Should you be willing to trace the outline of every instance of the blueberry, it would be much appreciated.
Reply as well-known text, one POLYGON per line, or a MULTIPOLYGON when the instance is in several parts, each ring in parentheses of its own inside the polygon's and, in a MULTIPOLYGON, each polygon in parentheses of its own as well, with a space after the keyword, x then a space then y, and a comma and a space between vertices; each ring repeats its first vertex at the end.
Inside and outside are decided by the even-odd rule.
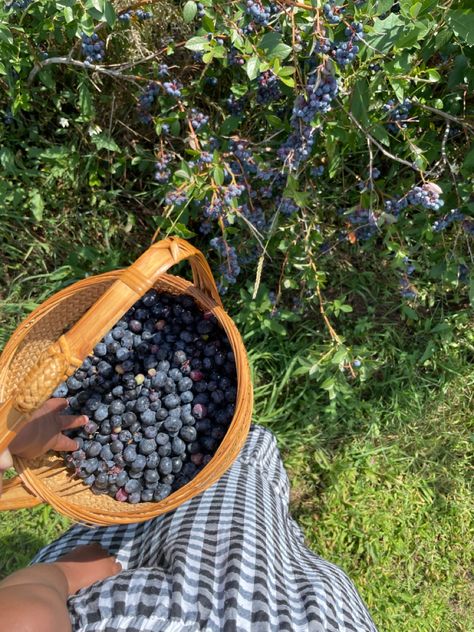
POLYGON ((141 421, 144 426, 150 426, 155 423, 156 417, 156 413, 149 409, 141 413, 140 417, 141 421))
POLYGON ((170 439, 168 434, 162 433, 164 432, 160 432, 155 436, 155 441, 158 446, 164 445, 169 442, 170 439))
POLYGON ((138 320, 133 319, 129 321, 129 328, 132 332, 137 334, 141 332, 142 330, 142 323, 138 320))
POLYGON ((87 456, 90 457, 94 457, 98 456, 102 449, 102 447, 100 443, 96 441, 92 441, 86 451, 87 456))
POLYGON ((128 430, 122 430, 119 434, 118 439, 123 443, 128 443, 132 438, 132 433, 128 430))
POLYGON ((161 459, 158 467, 159 471, 162 475, 166 475, 171 473, 172 471, 172 463, 171 459, 167 456, 166 456, 161 459))
POLYGON ((86 407, 92 412, 96 411, 100 405, 101 403, 100 398, 89 398, 86 403, 86 407))
POLYGON ((82 383, 73 376, 70 376, 66 381, 67 386, 70 392, 71 391, 77 391, 81 389, 82 387, 82 383))
POLYGON ((172 472, 175 474, 181 471, 183 463, 181 458, 178 456, 176 456, 171 459, 172 463, 172 472))
POLYGON ((180 401, 179 397, 174 394, 170 394, 166 395, 163 401, 163 402, 165 406, 169 410, 175 408, 180 405, 180 401))
POLYGON ((178 383, 178 389, 181 393, 182 392, 190 390, 193 386, 193 381, 192 379, 188 377, 183 377, 185 378, 180 379, 178 383))
POLYGON ((123 457, 126 462, 131 463, 136 459, 137 455, 135 447, 131 445, 129 445, 124 449, 123 453, 123 457))
POLYGON ((170 495, 171 491, 171 486, 163 484, 162 485, 158 485, 158 486, 154 491, 154 500, 156 501, 160 501, 164 499, 170 495))
POLYGON ((171 394, 176 392, 176 386, 175 381, 171 378, 168 377, 165 382, 163 389, 167 394, 171 394))
POLYGON ((162 483, 167 485, 172 486, 173 483, 175 478, 174 474, 170 473, 161 477, 161 481, 162 483))
POLYGON ((152 388, 160 389, 164 386, 167 380, 167 374, 163 371, 159 370, 153 378, 152 377, 151 384, 152 388))
POLYGON ((118 326, 117 326, 113 329, 112 330, 112 335, 115 340, 121 340, 123 337, 125 333, 125 331, 122 327, 118 326))
MULTIPOLYGON (((146 469, 144 473, 144 480, 148 483, 154 483, 158 481, 159 479, 159 475, 156 469, 146 469)), ((169 457, 165 457, 165 459, 167 458, 169 457)))
POLYGON ((136 460, 131 463, 131 470, 135 472, 142 471, 146 466, 146 458, 144 455, 140 454, 136 456, 136 460))
POLYGON ((181 393, 180 398, 182 403, 184 403, 184 404, 192 402, 194 398, 194 396, 192 392, 188 390, 181 393))
POLYGON ((154 498, 154 491, 150 489, 146 489, 141 492, 141 502, 152 502, 154 498))
POLYGON ((107 345, 101 342, 95 346, 94 350, 94 354, 99 357, 104 357, 107 353, 107 345))
POLYGON ((180 431, 179 435, 183 440, 187 442, 191 442, 195 440, 197 436, 197 432, 195 427, 191 426, 183 426, 180 431))
POLYGON ((119 453, 115 455, 114 454, 113 460, 114 464, 115 464, 120 467, 126 466, 125 465, 126 462, 123 456, 123 453, 119 453))
POLYGON ((93 434, 97 431, 99 426, 95 422, 91 421, 90 421, 84 425, 83 429, 85 433, 89 434, 93 434))
POLYGON ((112 430, 112 426, 108 420, 103 420, 100 426, 100 433, 103 435, 110 435, 112 430))
POLYGON ((169 443, 164 444, 166 445, 160 445, 158 448, 157 452, 160 457, 166 457, 170 455, 172 450, 171 449, 171 444, 169 443))
POLYGON ((176 368, 173 368, 175 369, 171 369, 168 373, 168 376, 176 382, 178 382, 183 379, 183 378, 182 374, 180 370, 176 368))
POLYGON ((118 400, 115 400, 110 404, 109 409, 109 414, 114 415, 119 415, 125 412, 125 406, 122 401, 118 400))
POLYGON ((174 437, 171 443, 172 451, 175 455, 181 455, 185 453, 186 449, 186 445, 182 439, 178 437, 174 437))
POLYGON ((154 451, 146 457, 146 466, 151 469, 156 469, 159 463, 160 457, 159 459, 158 452, 154 451))
POLYGON ((161 421, 166 420, 169 414, 168 410, 165 408, 159 408, 161 409, 157 410, 155 414, 157 422, 158 421, 161 421))
POLYGON ((95 481, 95 477, 94 474, 90 474, 84 478, 83 477, 83 481, 86 485, 91 486, 93 485, 95 481))
POLYGON ((99 473, 95 478, 95 485, 100 488, 105 488, 108 484, 108 475, 105 473, 99 473))
POLYGON ((156 436, 158 431, 156 426, 152 425, 148 426, 146 426, 143 430, 143 434, 146 439, 154 439, 156 436))
POLYGON ((182 421, 178 418, 173 417, 169 417, 164 421, 163 425, 167 431, 171 433, 175 433, 179 431, 182 427, 182 421))
POLYGON ((158 367, 157 367, 159 371, 162 371, 166 373, 168 372, 170 368, 170 364, 168 361, 164 360, 164 361, 159 362, 158 367))
POLYGON ((130 494, 131 493, 139 491, 141 487, 141 485, 139 481, 135 479, 131 479, 125 484, 124 488, 126 492, 130 494))
POLYGON ((155 440, 153 439, 142 439, 139 444, 139 449, 140 453, 144 455, 148 455, 155 451, 157 445, 155 440))
POLYGON ((200 442, 203 450, 208 453, 213 453, 215 450, 217 446, 216 441, 215 439, 211 437, 205 436, 200 439, 200 442))
POLYGON ((138 491, 130 494, 129 494, 128 498, 128 502, 132 504, 136 504, 140 502, 141 497, 141 493, 138 491))
POLYGON ((122 424, 125 428, 130 426, 137 421, 137 417, 135 413, 131 411, 129 411, 124 414, 122 418, 122 424))
POLYGON ((139 397, 136 401, 134 410, 137 412, 143 412, 149 408, 149 402, 147 398, 145 397, 139 397))
POLYGON ((122 442, 118 439, 111 442, 110 447, 111 451, 115 454, 117 454, 123 451, 123 446, 122 442))
POLYGON ((56 388, 52 395, 52 397, 59 398, 63 398, 67 396, 68 392, 68 387, 66 383, 62 381, 56 388))
POLYGON ((104 420, 108 417, 108 407, 104 404, 100 404, 99 406, 94 413, 94 417, 95 421, 99 421, 100 422, 104 420))
POLYGON ((126 471, 123 471, 118 474, 117 473, 116 483, 119 487, 123 487, 128 481, 128 475, 126 471))
POLYGON ((99 463, 98 459, 94 457, 95 458, 90 458, 83 461, 83 467, 85 471, 89 474, 90 474, 96 471, 98 467, 99 463))

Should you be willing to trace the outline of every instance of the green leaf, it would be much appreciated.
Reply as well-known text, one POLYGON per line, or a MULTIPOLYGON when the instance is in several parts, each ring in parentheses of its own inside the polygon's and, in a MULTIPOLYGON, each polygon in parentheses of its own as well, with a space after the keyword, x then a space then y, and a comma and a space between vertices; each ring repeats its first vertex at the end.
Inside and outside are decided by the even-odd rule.
POLYGON ((416 311, 411 308, 407 305, 403 304, 402 307, 402 313, 409 319, 414 321, 418 321, 419 317, 416 311))
POLYGON ((239 127, 241 119, 239 116, 233 115, 226 118, 222 124, 219 131, 219 135, 227 135, 239 127))
POLYGON ((192 0, 188 0, 185 4, 183 8, 183 18, 185 23, 189 23, 192 22, 195 17, 197 13, 197 4, 192 0))
POLYGON ((447 12, 446 19, 447 22, 457 36, 470 46, 474 46, 474 11, 468 11, 452 10, 447 12))
POLYGON ((13 38, 12 34, 10 30, 6 25, 2 24, 0 24, 0 40, 9 44, 13 44, 13 38))
POLYGON ((196 51, 200 51, 209 50, 209 41, 207 37, 201 36, 196 36, 191 38, 186 42, 185 47, 190 50, 196 51))
POLYGON ((437 70, 433 68, 427 70, 428 80, 433 83, 435 83, 441 81, 442 77, 441 76, 437 70))
POLYGON ((39 222, 43 219, 44 202, 40 193, 38 190, 34 190, 30 196, 30 200, 32 212, 35 219, 39 222))
POLYGON ((270 59, 277 57, 282 60, 286 58, 291 52, 291 47, 283 43, 282 43, 280 34, 276 32, 269 32, 264 35, 261 39, 258 46, 265 51, 268 55, 270 59))
POLYGON ((474 307, 474 278, 471 277, 469 287, 469 298, 471 306, 474 307))
POLYGON ((103 133, 92 136, 91 141, 97 148, 98 150, 105 149, 111 151, 120 151, 120 148, 117 144, 114 139, 105 133, 103 133))
POLYGON ((87 80, 85 80, 80 82, 79 87, 79 107, 83 120, 89 120, 93 112, 91 96, 87 80))
POLYGON ((415 2, 410 8, 409 12, 412 18, 416 18, 418 15, 422 7, 423 6, 421 2, 415 2))
POLYGON ((367 80, 364 78, 360 78, 355 84, 352 94, 351 107, 351 111, 355 118, 359 121, 366 127, 369 125, 368 115, 368 109, 370 101, 369 86, 367 80))
POLYGON ((395 14, 391 14, 383 20, 377 19, 374 20, 374 25, 371 33, 367 33, 365 37, 368 44, 383 53, 390 51, 393 47, 402 37, 406 35, 407 24, 402 18, 395 14))
POLYGON ((250 80, 254 80, 258 76, 260 63, 258 57, 252 55, 247 61, 245 65, 245 69, 248 76, 250 80))
POLYGON ((224 171, 221 167, 217 166, 213 168, 213 177, 217 185, 222 186, 224 182, 224 171))
POLYGON ((105 20, 110 27, 113 27, 117 18, 115 10, 111 2, 106 2, 104 8, 104 16, 105 20))

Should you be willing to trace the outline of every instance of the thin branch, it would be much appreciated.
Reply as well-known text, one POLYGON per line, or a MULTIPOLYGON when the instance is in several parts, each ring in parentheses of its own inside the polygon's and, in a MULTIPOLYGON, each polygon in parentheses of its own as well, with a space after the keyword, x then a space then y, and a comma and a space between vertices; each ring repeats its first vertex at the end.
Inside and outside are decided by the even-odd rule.
POLYGON ((102 74, 116 78, 123 79, 134 82, 139 81, 149 81, 149 79, 141 76, 124 74, 119 71, 110 69, 100 65, 83 62, 78 60, 72 59, 68 57, 52 57, 45 60, 32 69, 28 78, 28 85, 32 83, 36 76, 44 67, 55 64, 60 64, 72 66, 89 70, 93 70, 102 74))
POLYGON ((457 117, 436 108, 423 104, 418 101, 414 100, 413 103, 419 107, 436 115, 446 119, 447 120, 455 123, 460 126, 469 128, 474 130, 474 125, 469 122, 464 118, 457 117))
POLYGON ((375 145, 385 156, 416 171, 419 171, 415 164, 408 161, 404 159, 398 157, 388 151, 367 131, 353 115, 350 111, 344 110, 350 119, 356 126, 366 137, 369 141, 375 145))

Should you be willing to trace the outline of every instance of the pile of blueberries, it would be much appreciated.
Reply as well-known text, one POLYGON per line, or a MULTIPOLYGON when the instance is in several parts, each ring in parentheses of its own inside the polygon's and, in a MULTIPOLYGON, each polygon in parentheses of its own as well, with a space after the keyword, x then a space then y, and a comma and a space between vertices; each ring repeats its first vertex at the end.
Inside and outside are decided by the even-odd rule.
POLYGON ((225 332, 211 312, 203 312, 191 297, 186 295, 175 296, 150 289, 116 324, 84 361, 81 367, 55 390, 52 397, 67 397, 71 414, 85 414, 90 419, 86 425, 68 434, 78 441, 78 450, 64 455, 66 465, 97 494, 108 494, 118 501, 132 503, 160 501, 190 481, 211 459, 226 433, 234 414, 237 389, 235 358, 225 332))

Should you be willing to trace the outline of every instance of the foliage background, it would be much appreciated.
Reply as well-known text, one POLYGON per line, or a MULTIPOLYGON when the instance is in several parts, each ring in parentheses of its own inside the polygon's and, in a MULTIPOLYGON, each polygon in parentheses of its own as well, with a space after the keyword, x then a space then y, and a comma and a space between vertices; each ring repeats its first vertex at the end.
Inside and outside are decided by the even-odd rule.
MULTIPOLYGON (((239 325, 249 350, 256 387, 255 421, 268 425, 277 435, 294 487, 293 509, 315 551, 342 566, 354 580, 381 630, 473 630, 472 547, 472 301, 473 163, 472 128, 474 14, 469 2, 383 1, 332 3, 342 22, 332 25, 321 1, 256 3, 273 11, 265 24, 254 21, 244 2, 138 2, 131 11, 151 11, 150 19, 120 19, 130 9, 126 3, 22 0, 0 9, 0 164, 2 285, 0 338, 3 345, 19 319, 57 289, 85 276, 129 264, 154 239, 174 233, 190 239, 208 255, 230 312, 239 325), (313 94, 315 77, 334 77, 337 87, 328 111, 312 110, 307 121, 294 114, 313 94), (353 63, 340 66, 333 50, 317 53, 326 36, 340 44, 354 39, 344 31, 356 22, 364 26, 353 63), (444 206, 438 210, 407 201, 414 186, 440 186, 444 206), (105 58, 88 65, 81 47, 81 33, 104 40, 105 58), (394 107, 409 99, 409 114, 390 127, 394 107), (241 194, 217 207, 232 183, 243 187, 241 194), (167 80, 181 83, 179 98, 171 97, 162 86, 167 80), (313 138, 308 155, 299 161, 293 157, 313 138), (209 120, 195 130, 193 109, 209 120), (159 76, 165 63, 170 75, 159 76), (155 175, 169 171, 161 183, 155 175)), ((3 516, 0 520, 0 559, 3 573, 10 572, 66 527, 66 521, 47 508, 3 516)))

